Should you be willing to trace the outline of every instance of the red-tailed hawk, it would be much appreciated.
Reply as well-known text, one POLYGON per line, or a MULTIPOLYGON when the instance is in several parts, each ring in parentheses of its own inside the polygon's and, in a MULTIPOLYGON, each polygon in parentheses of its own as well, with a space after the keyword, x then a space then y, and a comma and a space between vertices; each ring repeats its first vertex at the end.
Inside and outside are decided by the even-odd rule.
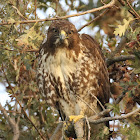
POLYGON ((59 112, 63 121, 67 117, 74 115, 78 115, 91 116, 98 113, 102 110, 102 105, 104 106, 109 100, 109 93, 110 95, 109 86, 109 80, 108 73, 104 59, 100 47, 92 37, 86 34, 79 34, 76 29, 74 25, 68 21, 64 20, 57 20, 53 21, 48 30, 47 37, 47 41, 41 46, 40 51, 39 61, 38 76, 38 83, 39 89, 42 94, 46 99, 46 102, 51 106, 55 107, 59 112))

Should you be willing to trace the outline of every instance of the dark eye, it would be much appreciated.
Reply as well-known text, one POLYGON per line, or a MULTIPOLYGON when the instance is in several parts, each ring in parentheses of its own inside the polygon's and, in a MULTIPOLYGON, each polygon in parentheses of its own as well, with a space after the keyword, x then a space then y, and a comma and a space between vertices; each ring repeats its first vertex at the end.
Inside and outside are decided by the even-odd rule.
POLYGON ((74 32, 74 30, 70 30, 69 34, 73 34, 74 32))
POLYGON ((57 32, 57 29, 56 28, 52 28, 53 33, 54 32, 57 32))

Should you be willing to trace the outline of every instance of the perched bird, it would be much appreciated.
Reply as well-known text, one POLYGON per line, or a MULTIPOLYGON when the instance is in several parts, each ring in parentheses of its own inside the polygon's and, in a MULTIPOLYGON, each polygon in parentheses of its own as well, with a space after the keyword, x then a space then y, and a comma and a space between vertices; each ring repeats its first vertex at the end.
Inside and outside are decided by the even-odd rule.
MULTIPOLYGON (((46 99, 47 104, 55 108, 59 111, 60 117, 64 120, 70 116, 75 117, 87 116, 88 117, 98 113, 104 109, 105 104, 109 102, 110 93, 109 78, 108 73, 103 54, 102 55, 101 49, 97 42, 90 36, 86 34, 82 34, 80 35, 73 24, 66 20, 54 20, 51 24, 48 30, 47 37, 47 41, 41 45, 40 49, 38 73, 38 83, 39 89, 41 93, 46 99)), ((91 127, 91 131, 96 129, 100 130, 101 126, 98 128, 96 124, 96 126, 91 127)), ((77 131, 75 138, 84 137, 82 133, 82 137, 77 131)), ((92 132, 91 135, 92 138, 92 132)))

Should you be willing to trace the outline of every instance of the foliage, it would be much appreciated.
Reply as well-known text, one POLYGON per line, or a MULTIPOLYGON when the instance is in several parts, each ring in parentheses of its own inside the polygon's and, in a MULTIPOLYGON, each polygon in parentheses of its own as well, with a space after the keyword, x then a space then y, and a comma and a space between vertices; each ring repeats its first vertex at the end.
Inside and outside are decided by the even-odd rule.
POLYGON ((129 24, 132 20, 132 18, 127 19, 129 20, 124 19, 124 21, 123 19, 124 25, 118 25, 118 29, 117 27, 114 32, 115 35, 119 35, 120 37, 124 35, 126 31, 127 27, 128 29, 129 24))
MULTIPOLYGON (((86 3, 82 0, 64 0, 66 1, 56 0, 52 1, 48 0, 29 0, 31 1, 26 0, 20 1, 2 0, 0 7, 0 23, 7 22, 12 23, 9 25, 0 25, 0 82, 4 84, 8 93, 11 98, 11 102, 7 102, 4 107, 11 118, 17 122, 19 118, 20 140, 25 139, 29 140, 41 138, 27 117, 17 103, 17 99, 21 104, 31 120, 39 130, 46 137, 51 136, 55 129, 59 120, 59 116, 57 111, 49 107, 45 102, 43 97, 39 93, 36 81, 36 71, 38 64, 37 65, 38 50, 41 43, 46 36, 46 28, 51 22, 40 22, 24 24, 19 24, 18 21, 25 20, 39 19, 39 15, 36 10, 40 9, 47 12, 46 18, 53 16, 62 16, 68 14, 70 12, 82 12, 96 7, 103 6, 102 1, 98 0, 97 2, 90 0, 86 3)), ((108 108, 113 109, 113 114, 117 115, 121 115, 121 113, 128 113, 134 109, 135 105, 140 103, 140 23, 138 18, 134 16, 130 16, 130 12, 128 12, 133 10, 125 3, 123 6, 117 2, 115 7, 111 9, 104 15, 86 28, 91 30, 98 29, 93 35, 99 42, 107 59, 113 59, 114 57, 134 55, 135 59, 131 60, 121 61, 112 64, 108 69, 110 77, 112 97, 116 100, 121 94, 128 87, 125 97, 119 104, 107 104, 108 108), (128 40, 116 51, 118 43, 124 36, 128 40)), ((134 117, 120 123, 118 133, 122 138, 126 136, 128 140, 132 140, 140 136, 138 123, 139 124, 140 120, 139 116, 134 117)), ((13 131, 8 121, 2 112, 0 114, 0 138, 5 139, 12 139, 13 135, 13 131)), ((89 22, 95 17, 99 15, 100 11, 93 13, 83 16, 83 21, 89 22)), ((140 6, 139 1, 135 1, 135 5, 133 7, 136 13, 140 15, 139 5, 140 6)), ((104 133, 102 133, 97 136, 102 138, 104 133)), ((104 0, 103 3, 108 3, 108 0, 104 0)))

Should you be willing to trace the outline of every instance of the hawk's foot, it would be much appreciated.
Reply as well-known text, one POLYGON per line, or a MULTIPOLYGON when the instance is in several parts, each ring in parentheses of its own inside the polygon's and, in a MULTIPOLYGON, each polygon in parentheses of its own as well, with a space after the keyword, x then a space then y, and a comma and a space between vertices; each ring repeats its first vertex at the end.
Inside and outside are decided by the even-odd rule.
POLYGON ((85 117, 82 115, 72 115, 70 116, 69 117, 69 121, 72 122, 73 121, 75 123, 81 119, 85 117))
POLYGON ((77 140, 83 140, 84 131, 83 130, 83 120, 80 120, 85 117, 82 115, 71 115, 70 117, 69 115, 69 120, 63 123, 63 129, 64 139, 67 140, 67 138, 73 139, 71 138, 73 138, 77 140))

